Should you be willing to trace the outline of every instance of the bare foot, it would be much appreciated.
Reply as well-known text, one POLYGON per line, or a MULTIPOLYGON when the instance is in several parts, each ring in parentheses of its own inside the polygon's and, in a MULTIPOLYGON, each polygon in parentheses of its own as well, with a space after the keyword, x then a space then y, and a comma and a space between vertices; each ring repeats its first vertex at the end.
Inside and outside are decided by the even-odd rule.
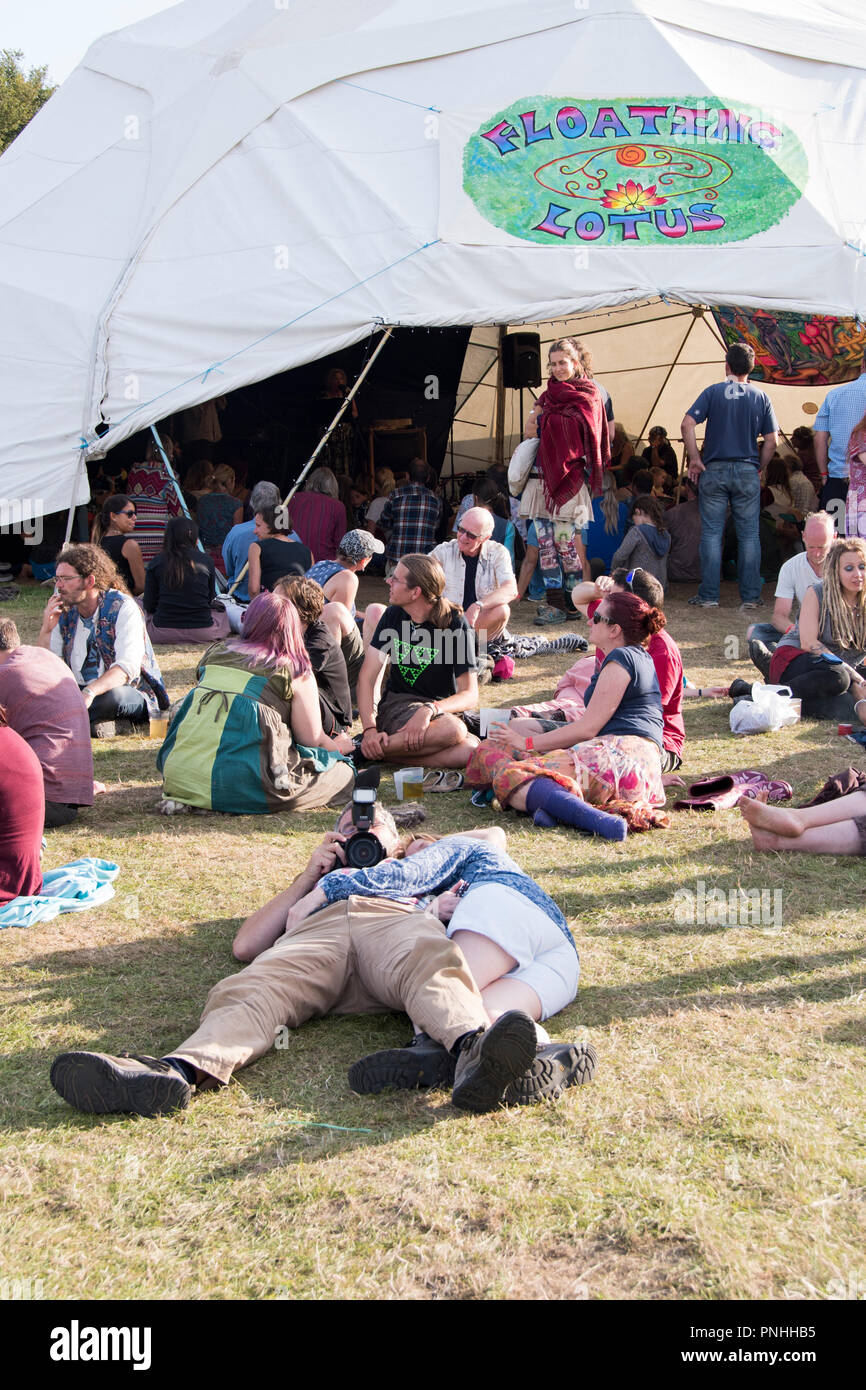
POLYGON ((662 777, 662 783, 664 787, 679 787, 684 788, 686 784, 683 779, 675 774, 664 774, 662 777))
POLYGON ((107 786, 102 782, 94 781, 93 786, 94 795, 104 794, 107 790, 107 786))
MULTIPOLYGON (((741 813, 749 824, 752 831, 759 830, 766 832, 773 837, 797 838, 806 828, 802 818, 796 810, 767 805, 757 799, 744 797, 737 803, 741 813)), ((776 847, 767 845, 757 847, 770 848, 776 847)))
POLYGON ((750 824, 750 831, 755 849, 760 851, 781 850, 790 849, 790 837, 779 836, 750 824))

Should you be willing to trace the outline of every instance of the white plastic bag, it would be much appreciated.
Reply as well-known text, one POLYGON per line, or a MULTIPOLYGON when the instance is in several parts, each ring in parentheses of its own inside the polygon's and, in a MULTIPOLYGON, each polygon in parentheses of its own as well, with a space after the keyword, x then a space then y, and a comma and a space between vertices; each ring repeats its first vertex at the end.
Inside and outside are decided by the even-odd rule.
POLYGON ((756 681, 751 687, 751 699, 740 700, 732 709, 730 715, 730 726, 733 733, 740 735, 772 731, 796 723, 800 715, 800 701, 792 698, 790 687, 764 684, 756 681))

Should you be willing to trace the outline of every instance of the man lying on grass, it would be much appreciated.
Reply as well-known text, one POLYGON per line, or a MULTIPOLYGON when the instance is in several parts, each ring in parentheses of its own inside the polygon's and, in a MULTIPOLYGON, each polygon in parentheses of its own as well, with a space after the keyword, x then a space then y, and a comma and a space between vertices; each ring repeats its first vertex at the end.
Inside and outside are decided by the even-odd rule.
MULTIPOLYGON (((51 1084, 67 1102, 86 1113, 134 1113, 149 1117, 187 1107, 193 1090, 228 1083, 233 1071, 268 1053, 281 1030, 329 1013, 406 1011, 418 1031, 411 1047, 364 1059, 353 1067, 349 1078, 358 1090, 453 1084, 452 1101, 458 1108, 482 1113, 506 1103, 530 1103, 559 1096, 564 1088, 591 1078, 597 1060, 588 1045, 539 1044, 533 1014, 540 1019, 544 1007, 536 989, 519 978, 549 947, 538 932, 520 959, 503 951, 485 969, 483 995, 458 943, 448 937, 436 912, 415 899, 422 880, 429 886, 431 865, 422 863, 412 882, 380 888, 379 895, 339 898, 340 888, 327 892, 331 903, 317 911, 307 898, 327 874, 329 885, 344 876, 331 872, 345 862, 342 846, 353 825, 349 806, 292 885, 244 921, 233 944, 236 958, 253 963, 211 989, 198 1031, 163 1058, 72 1052, 59 1055, 51 1069, 51 1084), (496 982, 500 987, 495 999, 489 992, 496 982)), ((461 874, 491 883, 503 866, 488 864, 474 835, 449 837, 431 848, 427 839, 419 846, 429 859, 444 846, 461 851, 445 855, 443 889, 457 882, 461 874)), ((378 805, 372 830, 391 857, 400 849, 400 841, 392 817, 378 805)), ((357 873, 360 891, 373 893, 372 870, 357 873)), ((546 894, 534 885, 554 923, 561 914, 546 894)), ((557 1003, 562 1008, 577 991, 576 968, 570 996, 557 1003)), ((521 873, 502 851, 497 851, 513 870, 521 873)), ((502 837, 496 829, 478 835, 502 837)))

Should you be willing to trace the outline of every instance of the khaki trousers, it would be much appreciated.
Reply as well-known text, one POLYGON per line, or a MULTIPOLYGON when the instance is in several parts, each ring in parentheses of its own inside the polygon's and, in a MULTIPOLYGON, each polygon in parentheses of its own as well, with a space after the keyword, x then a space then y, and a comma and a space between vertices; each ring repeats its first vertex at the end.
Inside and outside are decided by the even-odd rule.
POLYGON ((480 994, 459 947, 448 939, 438 918, 386 899, 351 897, 311 915, 238 974, 222 980, 210 991, 198 1031, 171 1053, 225 1084, 234 1070, 259 1058, 273 1048, 277 1031, 284 1025, 295 1028, 310 1018, 332 1013, 357 1014, 386 1010, 405 1011, 416 1026, 450 1049, 460 1036, 486 1026, 487 1017, 480 994))

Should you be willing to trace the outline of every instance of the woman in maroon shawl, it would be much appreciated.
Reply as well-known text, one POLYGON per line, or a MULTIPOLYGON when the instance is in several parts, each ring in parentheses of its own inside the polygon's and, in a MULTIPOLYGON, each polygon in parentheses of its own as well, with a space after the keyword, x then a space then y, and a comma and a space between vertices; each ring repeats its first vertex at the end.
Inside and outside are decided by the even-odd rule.
MULTIPOLYGON (((540 476, 548 517, 534 517, 542 575, 547 589, 563 588, 567 595, 587 569, 583 532, 592 517, 592 498, 602 495, 604 469, 610 465, 609 435, 603 395, 582 366, 580 344, 573 337, 554 341, 549 350, 549 383, 535 405, 540 415, 539 443, 535 466, 540 476)), ((556 612, 544 621, 557 620, 556 612)))

